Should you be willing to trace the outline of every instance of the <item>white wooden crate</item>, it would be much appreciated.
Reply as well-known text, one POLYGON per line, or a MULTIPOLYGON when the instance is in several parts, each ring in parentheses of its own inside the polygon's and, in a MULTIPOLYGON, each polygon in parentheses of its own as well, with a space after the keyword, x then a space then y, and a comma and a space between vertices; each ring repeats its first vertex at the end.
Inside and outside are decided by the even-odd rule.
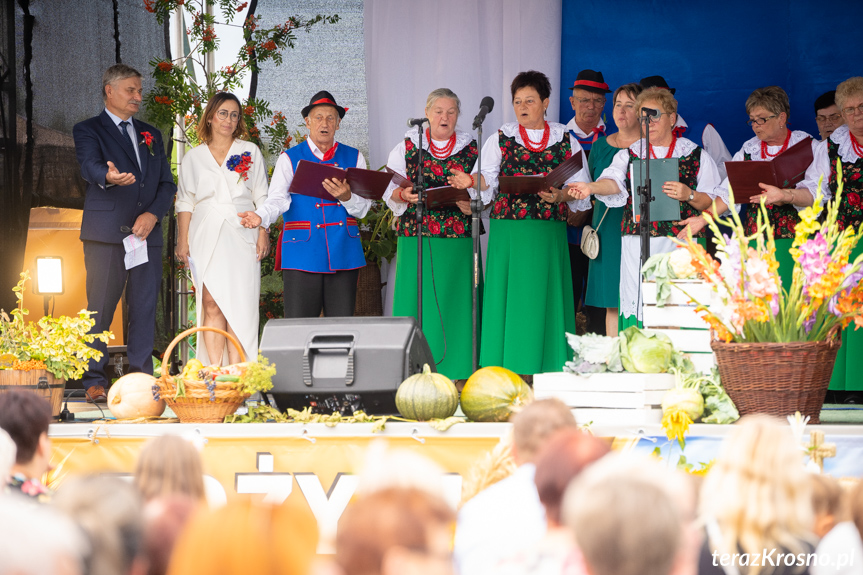
POLYGON ((696 304, 690 302, 689 296, 705 304, 710 301, 712 289, 702 280, 674 280, 672 284, 678 284, 688 295, 673 285, 670 296, 663 307, 657 307, 657 287, 655 282, 642 282, 643 312, 643 322, 645 329, 662 333, 670 338, 675 348, 681 351, 690 358, 698 371, 707 372, 716 363, 712 352, 709 326, 695 310, 696 304))
POLYGON ((607 425, 638 425, 659 423, 661 419, 661 401, 666 391, 674 385, 674 375, 666 374, 604 373, 585 375, 579 375, 563 372, 535 374, 533 386, 534 394, 537 399, 552 398, 559 399, 572 409, 577 422, 607 425))

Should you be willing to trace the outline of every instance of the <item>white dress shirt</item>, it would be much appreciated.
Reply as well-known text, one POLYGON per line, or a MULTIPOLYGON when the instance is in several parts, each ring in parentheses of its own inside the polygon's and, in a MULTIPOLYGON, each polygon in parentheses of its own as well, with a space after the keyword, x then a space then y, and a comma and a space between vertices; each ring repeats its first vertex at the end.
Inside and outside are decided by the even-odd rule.
MULTIPOLYGON (((727 175, 724 167, 724 163, 732 159, 731 153, 713 125, 708 123, 705 127, 701 137, 702 142, 701 146, 713 159, 723 180, 727 175)), ((687 128, 687 124, 679 113, 674 127, 681 126, 687 128)))
POLYGON ((454 544, 454 558, 460 575, 485 575, 502 560, 521 550, 534 546, 544 537, 547 529, 545 510, 540 501, 534 480, 536 468, 534 464, 523 464, 510 476, 486 488, 464 504, 458 513, 454 544))
MULTIPOLYGON (((565 126, 566 131, 573 131, 579 138, 584 139, 590 137, 590 134, 585 133, 578 125, 573 117, 565 126)), ((604 132, 606 127, 606 125, 601 116, 596 127, 600 129, 604 132)))
MULTIPOLYGON (((482 149, 482 172, 488 185, 498 189, 499 183, 498 179, 502 160, 499 139, 499 132, 495 131, 486 141, 482 149)), ((582 168, 564 183, 591 182, 586 155, 577 140, 569 134, 563 124, 549 122, 550 133, 547 147, 550 147, 562 141, 564 137, 570 138, 571 151, 572 155, 581 154, 582 158, 582 168)), ((524 142, 521 137, 518 123, 514 122, 505 124, 499 129, 505 136, 514 138, 517 143, 524 146, 524 142)), ((590 210, 591 206, 589 199, 578 200, 574 199, 566 203, 573 212, 590 210)), ((533 130, 526 130, 529 140, 536 142, 541 141, 545 129, 533 130)))
MULTIPOLYGON (((273 172, 266 201, 255 213, 262 218, 261 226, 267 228, 282 214, 289 210, 291 202, 291 195, 288 191, 294 176, 293 166, 286 153, 280 154, 273 172)), ((350 215, 358 219, 362 218, 369 212, 371 201, 353 193, 348 200, 340 202, 350 215)), ((312 141, 311 138, 307 138, 301 145, 308 145, 315 157, 322 160, 324 155, 312 141)), ((358 152, 356 167, 366 169, 367 165, 362 152, 358 152)))
MULTIPOLYGON (((125 128, 131 139, 136 156, 136 158, 139 168, 141 168, 141 160, 140 155, 138 135, 135 132, 132 116, 127 120, 128 124, 125 128)), ((121 131, 120 123, 124 121, 123 119, 115 115, 106 108, 105 107, 105 112, 114 123, 118 130, 121 131)))
MULTIPOLYGON (((815 199, 819 188, 819 182, 823 175, 823 181, 821 182, 822 206, 832 198, 832 192, 829 187, 829 180, 831 172, 830 160, 828 150, 828 140, 817 142, 814 152, 813 162, 807 170, 804 179, 797 184, 796 188, 807 188, 815 199)), ((855 153, 851 142, 849 129, 847 125, 843 125, 835 130, 828 139, 832 141, 839 146, 838 153, 843 163, 854 163, 861 158, 855 153)))

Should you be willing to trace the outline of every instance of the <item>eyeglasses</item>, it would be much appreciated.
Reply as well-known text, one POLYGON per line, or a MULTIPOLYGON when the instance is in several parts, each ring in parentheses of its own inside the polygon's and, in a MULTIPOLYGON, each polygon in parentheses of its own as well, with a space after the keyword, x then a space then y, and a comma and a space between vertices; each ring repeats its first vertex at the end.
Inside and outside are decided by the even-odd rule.
POLYGON ((778 117, 777 115, 772 115, 765 118, 750 118, 747 122, 748 125, 752 127, 753 123, 759 125, 763 125, 769 120, 778 117))
POLYGON ((841 118, 841 114, 837 113, 829 116, 817 115, 815 119, 817 123, 823 123, 829 121, 832 123, 838 122, 841 118))
POLYGON ((575 97, 574 100, 581 104, 592 104, 596 106, 604 106, 606 99, 604 98, 579 98, 575 97))
POLYGON ((667 113, 661 111, 657 111, 657 114, 654 116, 650 116, 648 117, 649 121, 649 123, 653 124, 658 123, 663 115, 667 115, 667 113))
POLYGON ((842 109, 842 113, 846 116, 851 116, 857 113, 863 114, 863 103, 855 107, 847 107, 842 109))
POLYGON ((226 110, 219 110, 215 113, 217 117, 222 120, 225 120, 229 118, 233 121, 237 121, 239 117, 239 112, 229 112, 226 110))

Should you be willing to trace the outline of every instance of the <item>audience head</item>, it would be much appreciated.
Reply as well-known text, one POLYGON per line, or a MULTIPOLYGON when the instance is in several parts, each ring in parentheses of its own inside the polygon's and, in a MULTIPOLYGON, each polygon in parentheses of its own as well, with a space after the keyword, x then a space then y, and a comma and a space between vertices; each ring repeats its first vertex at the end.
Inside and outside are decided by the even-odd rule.
POLYGON ((606 456, 590 466, 573 481, 566 491, 563 502, 563 521, 573 532, 584 561, 587 575, 662 575, 692 573, 701 541, 694 523, 695 516, 694 491, 687 477, 652 459, 627 454, 615 453, 606 456))
POLYGON ((605 82, 601 72, 587 69, 579 72, 572 88, 573 92, 570 101, 572 108, 575 113, 575 121, 580 127, 590 129, 598 126, 606 100, 606 94, 611 92, 605 82))
POLYGON ((153 499, 144 506, 144 548, 148 565, 147 575, 166 575, 173 549, 177 539, 188 521, 200 505, 199 501, 186 496, 171 495, 167 497, 153 499))
POLYGON ((137 460, 134 479, 134 484, 146 502, 158 496, 184 495, 202 502, 205 496, 203 480, 203 469, 200 454, 191 442, 179 436, 171 435, 164 435, 149 440, 142 449, 137 460))
POLYGON ((9 434, 16 446, 16 456, 13 472, 22 473, 29 479, 38 479, 49 470, 49 464, 51 456, 51 443, 47 433, 52 419, 52 410, 45 398, 31 392, 13 390, 0 394, 0 427, 9 434))
POLYGON ((314 558, 318 542, 318 529, 314 518, 307 506, 290 498, 283 504, 275 506, 235 500, 216 510, 200 510, 188 523, 175 544, 168 570, 169 575, 240 575, 257 574, 280 575, 306 575, 314 558))
POLYGON ((455 513, 441 498, 419 489, 393 487, 359 497, 349 504, 339 521, 335 561, 346 575, 399 575, 407 573, 418 573, 447 575, 453 573, 451 547, 455 513))
POLYGON ((764 415, 750 415, 742 417, 724 441, 719 456, 703 482, 700 510, 704 516, 715 518, 722 533, 723 553, 746 552, 751 553, 760 552, 764 548, 783 547, 795 553, 804 552, 800 542, 811 539, 813 524, 812 489, 808 473, 804 468, 802 450, 788 425, 777 418, 764 415))
POLYGON ((825 140, 831 135, 833 131, 844 123, 840 110, 835 101, 836 90, 831 90, 823 94, 816 99, 814 103, 815 115, 816 122, 821 140, 825 140))
POLYGON ((561 524, 561 506, 565 490, 572 480, 591 464, 610 452, 608 443, 574 428, 564 428, 552 435, 541 449, 536 459, 535 482, 539 498, 545 509, 549 524, 555 526, 561 524))
POLYGON ((828 475, 820 474, 809 474, 812 485, 812 502, 815 519, 813 531, 818 538, 822 538, 839 522, 845 520, 845 499, 843 490, 838 481, 828 475))
POLYGON ((70 519, 48 506, 36 505, 21 498, 3 497, 0 501, 0 575, 85 575, 83 556, 88 552, 89 546, 82 533, 70 519))
POLYGON ((99 476, 69 478, 61 485, 52 501, 54 507, 63 512, 79 526, 89 541, 92 551, 88 560, 88 575, 144 575, 147 568, 143 547, 144 524, 140 496, 131 484, 115 477, 99 476))
POLYGON ((231 135, 236 139, 248 139, 249 135, 240 101, 235 95, 229 92, 217 92, 208 102, 196 127, 197 134, 201 142, 208 143, 213 139, 213 122, 237 122, 231 135))
POLYGON ((563 428, 576 428, 576 423, 571 411, 560 399, 540 399, 528 404, 511 418, 513 425, 513 456, 518 464, 533 463, 539 451, 549 437, 555 432, 563 428))
POLYGON ((835 102, 839 109, 845 124, 849 125, 849 129, 859 141, 863 134, 863 77, 851 77, 837 86, 835 97, 835 102))

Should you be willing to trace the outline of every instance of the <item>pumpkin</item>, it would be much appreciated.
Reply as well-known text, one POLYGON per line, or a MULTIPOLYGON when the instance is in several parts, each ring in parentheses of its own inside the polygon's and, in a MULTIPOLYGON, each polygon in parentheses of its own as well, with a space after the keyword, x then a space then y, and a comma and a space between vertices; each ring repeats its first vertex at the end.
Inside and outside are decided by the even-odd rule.
POLYGON ((424 421, 431 419, 442 419, 452 416, 458 407, 458 392, 453 382, 443 374, 431 372, 429 365, 425 364, 422 372, 410 376, 399 385, 395 398, 396 406, 400 414, 406 418, 424 421))
POLYGON ((471 421, 482 422, 497 422, 508 421, 514 410, 523 406, 530 402, 533 398, 531 389, 517 374, 505 368, 492 366, 479 369, 468 379, 461 393, 461 406, 464 413, 471 421))
POLYGON ((118 379, 111 387, 108 394, 108 406, 114 416, 118 419, 157 416, 161 416, 165 409, 165 403, 162 399, 154 400, 153 387, 157 380, 151 375, 138 372, 125 375, 118 379))

